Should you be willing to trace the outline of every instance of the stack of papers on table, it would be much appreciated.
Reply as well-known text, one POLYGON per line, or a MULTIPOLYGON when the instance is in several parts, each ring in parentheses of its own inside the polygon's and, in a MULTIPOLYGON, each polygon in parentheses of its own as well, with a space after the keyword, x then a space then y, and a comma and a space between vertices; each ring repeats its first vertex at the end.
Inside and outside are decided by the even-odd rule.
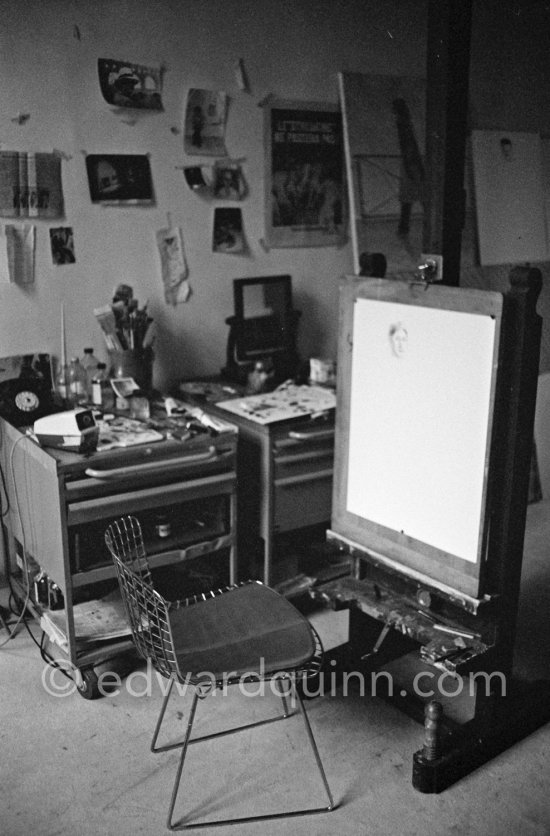
POLYGON ((300 385, 293 384, 284 386, 272 392, 219 402, 217 406, 235 414, 261 424, 267 424, 299 417, 315 416, 335 408, 336 404, 335 390, 320 386, 300 385))

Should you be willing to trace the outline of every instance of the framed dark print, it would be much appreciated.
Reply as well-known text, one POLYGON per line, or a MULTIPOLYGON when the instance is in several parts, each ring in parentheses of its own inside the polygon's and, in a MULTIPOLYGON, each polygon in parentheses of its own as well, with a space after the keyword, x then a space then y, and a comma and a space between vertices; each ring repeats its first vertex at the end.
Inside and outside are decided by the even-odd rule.
POLYGON ((264 106, 265 184, 265 243, 270 247, 310 247, 340 245, 345 240, 343 143, 342 138, 342 120, 338 106, 325 103, 295 102, 269 99, 264 106))
POLYGON ((149 159, 147 155, 129 155, 93 154, 86 156, 86 164, 91 201, 95 203, 124 204, 153 204, 153 191, 149 159))

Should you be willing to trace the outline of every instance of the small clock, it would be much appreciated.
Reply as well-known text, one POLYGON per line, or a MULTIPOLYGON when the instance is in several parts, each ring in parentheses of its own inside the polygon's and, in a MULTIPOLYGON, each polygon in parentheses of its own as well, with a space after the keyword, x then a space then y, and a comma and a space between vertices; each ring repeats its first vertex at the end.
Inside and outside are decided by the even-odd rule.
POLYGON ((38 379, 24 377, 9 380, 0 383, 0 415, 5 418, 11 423, 18 427, 32 425, 36 419, 45 415, 52 411, 52 393, 44 382, 38 379))

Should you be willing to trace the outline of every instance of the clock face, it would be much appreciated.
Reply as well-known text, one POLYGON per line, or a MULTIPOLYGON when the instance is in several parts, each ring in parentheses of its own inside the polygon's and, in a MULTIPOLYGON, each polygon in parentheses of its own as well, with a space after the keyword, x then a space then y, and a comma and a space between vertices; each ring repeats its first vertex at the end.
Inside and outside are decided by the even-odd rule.
POLYGON ((25 413, 34 411, 39 407, 40 403, 38 395, 34 391, 22 389, 15 396, 15 404, 18 409, 25 413))

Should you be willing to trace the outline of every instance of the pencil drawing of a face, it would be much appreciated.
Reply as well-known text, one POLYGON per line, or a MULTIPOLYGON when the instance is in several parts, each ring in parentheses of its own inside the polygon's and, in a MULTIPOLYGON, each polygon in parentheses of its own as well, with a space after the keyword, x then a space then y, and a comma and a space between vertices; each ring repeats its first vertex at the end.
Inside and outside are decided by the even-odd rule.
POLYGON ((394 323, 390 328, 389 335, 393 353, 397 357, 402 357, 406 350, 408 338, 408 333, 402 322, 394 323))

